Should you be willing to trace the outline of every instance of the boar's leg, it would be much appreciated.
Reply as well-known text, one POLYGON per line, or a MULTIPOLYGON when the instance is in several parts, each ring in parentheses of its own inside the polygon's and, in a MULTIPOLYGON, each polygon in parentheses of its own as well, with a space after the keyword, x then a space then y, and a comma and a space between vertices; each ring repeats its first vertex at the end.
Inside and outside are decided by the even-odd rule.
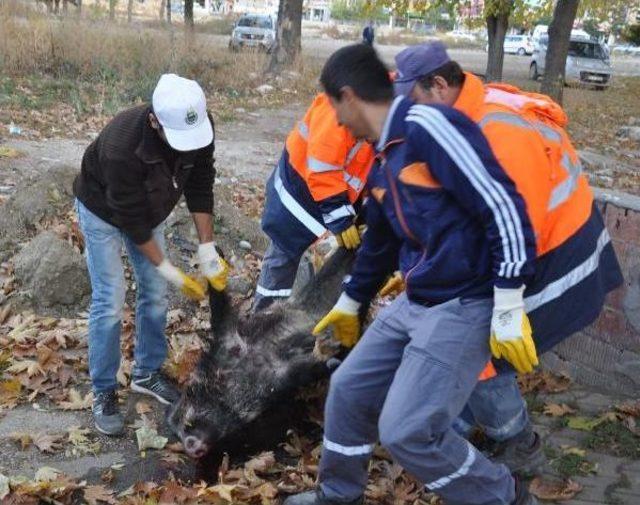
POLYGON ((341 287, 344 277, 349 274, 355 257, 355 252, 340 248, 334 252, 311 280, 297 292, 293 295, 290 303, 299 308, 305 311, 314 318, 323 315, 331 309, 342 291, 341 287))

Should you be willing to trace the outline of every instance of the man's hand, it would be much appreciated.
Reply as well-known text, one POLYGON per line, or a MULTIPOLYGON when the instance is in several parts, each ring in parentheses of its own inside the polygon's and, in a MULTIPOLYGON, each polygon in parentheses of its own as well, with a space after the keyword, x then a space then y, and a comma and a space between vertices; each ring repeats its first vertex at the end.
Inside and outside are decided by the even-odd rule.
POLYGON ((534 367, 538 365, 538 359, 529 319, 524 311, 523 288, 509 289, 494 288, 494 306, 491 324, 490 346, 493 356, 497 358, 503 358, 513 365, 516 370, 521 373, 532 372, 534 367))
POLYGON ((401 272, 398 271, 393 274, 385 284, 378 294, 381 296, 395 295, 396 296, 402 293, 405 289, 405 284, 401 272))
POLYGON ((200 267, 203 274, 207 279, 212 288, 218 291, 222 291, 226 288, 227 284, 229 269, 229 265, 218 253, 213 242, 200 244, 198 248, 198 255, 200 267))
POLYGON ((317 324, 313 330, 313 334, 317 335, 323 331, 330 325, 333 327, 334 337, 344 346, 350 348, 356 344, 360 336, 360 323, 358 313, 360 303, 352 299, 345 293, 343 293, 331 311, 317 324))
POLYGON ((173 265, 166 257, 157 267, 159 273, 169 282, 181 290, 182 293, 189 298, 195 301, 202 300, 205 296, 204 288, 194 279, 188 276, 178 268, 173 265))
POLYGON ((355 249, 359 246, 361 242, 360 233, 358 227, 354 224, 344 230, 340 232, 335 235, 339 246, 344 247, 347 249, 355 249))

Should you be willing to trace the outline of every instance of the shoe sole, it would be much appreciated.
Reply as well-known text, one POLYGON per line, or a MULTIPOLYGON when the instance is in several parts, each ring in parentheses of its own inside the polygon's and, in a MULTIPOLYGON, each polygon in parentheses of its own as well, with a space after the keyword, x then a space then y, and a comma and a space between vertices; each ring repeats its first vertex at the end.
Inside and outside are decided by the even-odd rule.
POLYGON ((96 424, 98 423, 94 423, 95 428, 98 432, 107 436, 111 436, 113 437, 122 435, 124 432, 124 426, 120 431, 116 432, 109 432, 101 428, 96 424))
POLYGON ((131 390, 138 393, 144 394, 150 396, 154 398, 159 402, 164 405, 170 405, 171 403, 157 394, 150 390, 136 384, 132 382, 131 385, 131 390))

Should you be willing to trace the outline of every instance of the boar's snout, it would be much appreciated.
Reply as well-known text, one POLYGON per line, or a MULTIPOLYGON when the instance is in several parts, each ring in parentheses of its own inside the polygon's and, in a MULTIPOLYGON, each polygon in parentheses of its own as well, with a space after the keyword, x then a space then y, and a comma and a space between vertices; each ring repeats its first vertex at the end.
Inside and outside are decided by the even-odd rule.
POLYGON ((183 444, 185 451, 190 458, 199 459, 203 457, 209 452, 209 448, 206 442, 194 435, 187 435, 184 439, 183 444))

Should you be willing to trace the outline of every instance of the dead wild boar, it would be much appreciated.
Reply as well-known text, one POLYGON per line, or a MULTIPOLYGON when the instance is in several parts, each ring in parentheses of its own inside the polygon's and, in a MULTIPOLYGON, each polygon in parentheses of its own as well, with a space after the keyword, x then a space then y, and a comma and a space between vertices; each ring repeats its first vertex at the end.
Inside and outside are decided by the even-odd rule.
POLYGON ((260 424, 260 419, 274 413, 281 418, 275 422, 287 426, 287 407, 298 389, 328 375, 330 370, 326 362, 318 360, 313 354, 315 339, 311 332, 318 320, 333 306, 341 291, 341 282, 350 269, 355 255, 343 249, 338 249, 309 282, 295 293, 289 301, 274 305, 264 312, 245 318, 238 317, 231 307, 226 295, 211 290, 210 295, 212 326, 212 338, 180 399, 171 409, 168 416, 168 424, 180 438, 188 455, 199 460, 211 452, 236 451, 239 441, 251 431, 253 438, 262 436, 261 429, 267 439, 271 434, 265 432, 273 431, 274 423, 260 424))

